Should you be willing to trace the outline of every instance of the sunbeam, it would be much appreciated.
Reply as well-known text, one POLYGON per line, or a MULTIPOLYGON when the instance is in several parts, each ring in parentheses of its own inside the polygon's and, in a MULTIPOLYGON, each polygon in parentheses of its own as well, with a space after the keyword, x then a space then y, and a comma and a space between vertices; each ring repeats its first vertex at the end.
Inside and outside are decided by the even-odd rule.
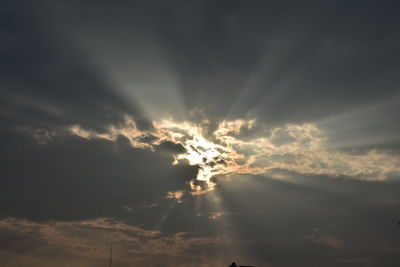
POLYGON ((161 230, 164 224, 170 215, 174 208, 177 203, 178 203, 179 199, 177 198, 172 198, 171 202, 167 208, 163 213, 160 219, 155 228, 157 230, 161 230))
POLYGON ((350 110, 346 110, 315 121, 315 124, 320 126, 326 133, 329 138, 327 145, 332 148, 351 148, 368 147, 399 142, 400 138, 396 131, 397 123, 397 115, 399 111, 400 101, 399 94, 394 95, 365 105, 357 106, 350 110), (389 128, 387 125, 391 125, 389 128))
POLYGON ((177 74, 173 72, 163 55, 162 49, 153 42, 149 41, 143 43, 132 37, 126 36, 123 43, 117 42, 113 39, 98 41, 99 36, 92 34, 89 35, 80 35, 75 37, 82 47, 85 47, 85 52, 88 59, 96 64, 96 68, 102 73, 106 80, 110 82, 114 91, 134 107, 138 107, 143 113, 143 115, 151 120, 156 120, 161 117, 172 116, 178 119, 185 119, 187 116, 185 105, 179 85, 179 78, 177 74))

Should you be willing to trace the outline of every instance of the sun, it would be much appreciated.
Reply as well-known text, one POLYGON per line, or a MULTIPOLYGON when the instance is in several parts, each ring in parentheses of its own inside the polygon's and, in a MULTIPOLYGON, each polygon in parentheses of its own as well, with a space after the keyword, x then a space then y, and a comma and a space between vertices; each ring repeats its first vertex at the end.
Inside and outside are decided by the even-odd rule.
POLYGON ((199 167, 196 179, 197 181, 192 180, 190 183, 191 188, 197 194, 213 190, 216 185, 212 178, 219 174, 226 173, 227 163, 229 160, 229 149, 223 146, 214 143, 208 140, 202 135, 198 134, 187 140, 182 144, 187 152, 177 155, 175 158, 174 164, 178 164, 179 161, 187 161, 191 165, 199 167))

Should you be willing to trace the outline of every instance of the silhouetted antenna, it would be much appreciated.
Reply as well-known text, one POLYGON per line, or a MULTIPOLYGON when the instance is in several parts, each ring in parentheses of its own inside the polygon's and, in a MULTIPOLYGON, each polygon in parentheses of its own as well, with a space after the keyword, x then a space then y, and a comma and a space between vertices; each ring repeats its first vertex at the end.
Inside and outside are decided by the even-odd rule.
POLYGON ((112 267, 112 244, 110 244, 110 254, 109 267, 112 267))

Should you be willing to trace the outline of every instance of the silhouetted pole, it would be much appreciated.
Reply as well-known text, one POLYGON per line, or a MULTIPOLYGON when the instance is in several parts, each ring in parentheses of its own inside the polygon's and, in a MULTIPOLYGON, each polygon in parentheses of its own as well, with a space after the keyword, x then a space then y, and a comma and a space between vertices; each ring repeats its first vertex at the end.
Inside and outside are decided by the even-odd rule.
POLYGON ((110 244, 110 256, 109 267, 112 267, 112 244, 110 244))

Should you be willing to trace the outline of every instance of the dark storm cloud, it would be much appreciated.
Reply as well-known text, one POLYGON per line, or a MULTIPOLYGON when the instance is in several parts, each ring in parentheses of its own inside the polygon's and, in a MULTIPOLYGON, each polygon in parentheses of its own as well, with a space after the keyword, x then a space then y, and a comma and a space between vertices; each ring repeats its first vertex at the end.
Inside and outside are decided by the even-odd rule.
POLYGON ((197 170, 189 166, 171 166, 171 160, 170 156, 132 149, 126 140, 120 139, 112 145, 107 141, 85 141, 72 137, 60 137, 43 145, 33 139, 28 135, 13 132, 6 136, 8 142, 3 145, 1 157, 2 164, 1 209, 1 216, 15 216, 33 219, 74 219, 91 218, 105 216, 128 216, 123 207, 163 199, 168 191, 175 191, 186 187, 185 180, 196 175, 197 170))

